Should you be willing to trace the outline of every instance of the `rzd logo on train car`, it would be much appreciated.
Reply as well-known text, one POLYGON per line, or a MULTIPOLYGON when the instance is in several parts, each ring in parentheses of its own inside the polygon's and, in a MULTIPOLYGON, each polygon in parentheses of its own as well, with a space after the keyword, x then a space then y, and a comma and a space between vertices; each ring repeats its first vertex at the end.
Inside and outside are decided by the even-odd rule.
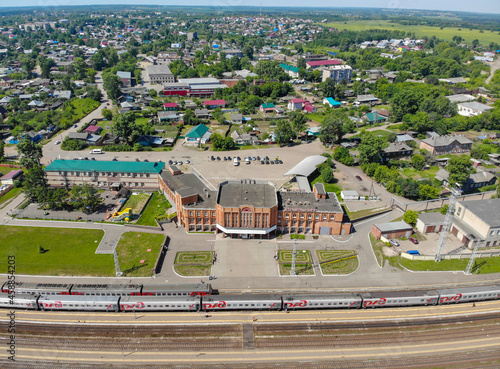
POLYGON ((300 300, 300 301, 295 303, 287 302, 286 304, 286 308, 290 308, 305 307, 307 306, 307 300, 300 300))
POLYGON ((124 310, 143 309, 145 306, 143 302, 136 302, 138 303, 130 304, 120 304, 120 308, 123 310, 124 310))
POLYGON ((454 296, 450 296, 448 297, 444 296, 440 298, 440 304, 451 302, 459 302, 462 298, 462 294, 457 294, 454 296))
POLYGON ((222 309, 227 307, 225 306, 227 306, 225 301, 221 301, 212 303, 207 302, 203 302, 203 309, 215 309, 219 308, 222 309))
POLYGON ((375 306, 382 306, 386 304, 387 303, 387 299, 385 298, 380 298, 379 300, 375 300, 369 301, 371 300, 365 300, 364 303, 364 307, 375 306))
POLYGON ((56 301, 53 303, 40 303, 40 305, 44 308, 62 308, 63 306, 62 302, 60 301, 56 301))

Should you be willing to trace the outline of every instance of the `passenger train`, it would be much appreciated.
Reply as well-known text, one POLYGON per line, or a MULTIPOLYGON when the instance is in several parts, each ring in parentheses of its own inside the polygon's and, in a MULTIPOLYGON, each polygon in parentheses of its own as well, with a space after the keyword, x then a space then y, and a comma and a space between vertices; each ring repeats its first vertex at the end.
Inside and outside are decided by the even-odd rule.
MULTIPOLYGON (((99 293, 90 293, 90 287, 86 293, 71 293, 57 294, 53 293, 54 289, 48 289, 49 293, 44 293, 40 288, 34 293, 27 293, 30 289, 23 290, 15 288, 13 293, 8 289, 3 288, 0 297, 0 307, 33 310, 68 310, 91 311, 202 311, 241 310, 292 310, 315 309, 341 309, 364 308, 444 305, 455 303, 472 302, 500 299, 500 285, 469 287, 459 287, 450 289, 399 291, 335 294, 213 294, 211 286, 185 285, 183 294, 140 294, 135 292, 131 293, 115 293, 119 290, 113 290, 113 294, 108 292, 111 288, 101 289, 99 293), (211 292, 203 294, 197 289, 193 290, 193 286, 197 286, 211 292)), ((143 291, 152 292, 151 287, 156 291, 166 291, 167 286, 149 286, 144 290, 145 286, 141 286, 143 291)), ((177 285, 174 291, 183 291, 182 285, 177 285)), ((75 292, 82 292, 84 287, 78 287, 75 292)))

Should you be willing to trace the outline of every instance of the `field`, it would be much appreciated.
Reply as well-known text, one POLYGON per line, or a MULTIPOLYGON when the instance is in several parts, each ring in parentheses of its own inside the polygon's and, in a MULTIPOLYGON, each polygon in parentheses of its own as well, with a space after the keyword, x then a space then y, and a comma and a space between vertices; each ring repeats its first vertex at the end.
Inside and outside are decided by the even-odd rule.
POLYGON ((210 251, 183 251, 177 253, 174 264, 174 271, 178 274, 184 276, 206 276, 210 275, 211 269, 213 263, 214 253, 210 251))
POLYGON ((161 234, 156 234, 136 232, 127 232, 122 234, 117 246, 118 258, 120 262, 120 270, 128 277, 146 277, 151 275, 159 253, 164 244, 165 236, 161 234))
POLYGON ((158 217, 166 215, 167 210, 172 207, 168 201, 162 193, 154 192, 151 198, 139 219, 136 224, 140 225, 153 226, 157 226, 155 219, 158 217))
POLYGON ((500 43, 500 36, 498 32, 486 31, 483 33, 476 29, 471 30, 467 29, 461 29, 454 27, 446 27, 442 29, 437 27, 418 25, 403 25, 396 23, 391 23, 385 20, 365 20, 361 21, 353 21, 329 23, 321 24, 325 27, 334 27, 343 30, 361 31, 371 29, 379 29, 398 30, 415 33, 415 35, 419 38, 426 36, 430 37, 434 35, 438 38, 443 40, 452 41, 453 36, 458 35, 465 39, 465 43, 471 43, 473 39, 478 39, 481 44, 486 45, 492 42, 500 43))
POLYGON ((353 272, 357 269, 359 265, 359 261, 355 251, 351 250, 316 250, 318 257, 323 274, 328 275, 342 275, 349 274, 353 272))
MULTIPOLYGON (((469 259, 465 259, 443 260, 438 263, 431 261, 411 260, 403 258, 398 258, 400 264, 409 270, 418 271, 464 271, 468 265, 469 259)), ((477 258, 471 272, 474 274, 500 273, 500 257, 492 257, 490 258, 477 258)))
POLYGON ((425 179, 434 180, 434 178, 439 168, 438 166, 433 166, 428 169, 429 170, 416 171, 416 170, 412 168, 408 168, 400 169, 401 173, 405 176, 416 180, 423 178, 425 179))
MULTIPOLYGON (((307 250, 297 250, 296 258, 296 262, 307 263, 311 263, 312 261, 310 252, 307 250)), ((292 261, 292 257, 293 251, 291 250, 279 250, 278 254, 279 260, 279 262, 290 262, 292 261)))
POLYGON ((152 194, 144 193, 140 193, 136 195, 131 194, 128 199, 127 201, 122 208, 122 210, 128 208, 132 208, 132 213, 136 214, 140 214, 140 213, 147 202, 147 201, 151 195, 152 194))
MULTIPOLYGON (((63 276, 114 276, 113 255, 95 254, 96 249, 104 234, 102 230, 69 229, 55 228, 0 226, 0 232, 2 236, 2 246, 0 250, 1 260, 6 260, 9 255, 15 256, 16 274, 63 276), (44 253, 39 253, 39 246, 43 247, 44 253)), ((0 273, 7 273, 7 263, 3 262, 0 273)))
MULTIPOLYGON (((315 275, 312 263, 312 258, 309 250, 297 250, 296 259, 296 275, 315 275)), ((279 269, 281 275, 290 275, 292 257, 294 252, 291 250, 279 250, 278 253, 279 269)))

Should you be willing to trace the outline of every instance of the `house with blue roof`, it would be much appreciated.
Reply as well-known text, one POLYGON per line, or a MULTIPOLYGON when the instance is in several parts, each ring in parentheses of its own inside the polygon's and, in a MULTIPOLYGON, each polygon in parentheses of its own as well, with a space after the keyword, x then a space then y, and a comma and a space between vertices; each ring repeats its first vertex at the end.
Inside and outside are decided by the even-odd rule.
POLYGON ((341 103, 337 101, 331 97, 328 97, 323 100, 323 104, 329 106, 333 108, 337 108, 341 106, 341 103))

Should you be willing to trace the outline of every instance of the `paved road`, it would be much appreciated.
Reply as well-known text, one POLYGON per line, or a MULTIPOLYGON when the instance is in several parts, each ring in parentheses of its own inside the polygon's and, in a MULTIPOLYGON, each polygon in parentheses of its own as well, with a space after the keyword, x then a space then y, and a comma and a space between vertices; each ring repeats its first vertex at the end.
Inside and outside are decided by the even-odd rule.
POLYGON ((494 62, 490 64, 491 67, 490 74, 487 79, 486 78, 485 84, 489 84, 494 75, 496 70, 500 69, 500 59, 496 59, 498 60, 494 60, 494 62))

